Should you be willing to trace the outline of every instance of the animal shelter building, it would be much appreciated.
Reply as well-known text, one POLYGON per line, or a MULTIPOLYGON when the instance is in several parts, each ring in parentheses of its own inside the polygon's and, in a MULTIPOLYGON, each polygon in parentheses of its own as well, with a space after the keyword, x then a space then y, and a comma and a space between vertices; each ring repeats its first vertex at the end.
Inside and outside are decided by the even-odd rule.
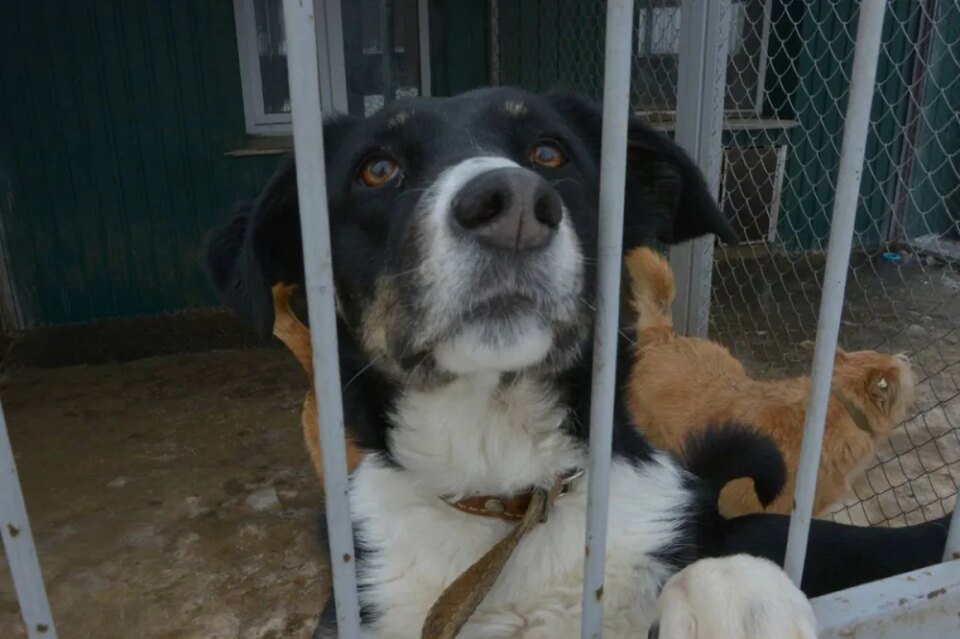
MULTIPOLYGON (((221 309, 199 265, 205 232, 229 219, 236 202, 256 197, 293 144, 295 101, 287 58, 299 44, 288 43, 283 0, 209 0, 189 2, 35 0, 0 3, 0 315, 4 356, 0 390, 12 447, 0 444, 0 517, 25 517, 21 487, 33 527, 0 520, 7 550, 0 568, 0 637, 155 636, 258 637, 302 636, 314 614, 307 604, 283 613, 258 613, 256 605, 327 596, 329 565, 312 557, 311 506, 320 498, 295 435, 304 384, 284 353, 261 342, 221 309), (249 580, 276 593, 263 600, 249 580), (136 600, 160 602, 138 610, 136 600)), ((859 62, 870 55, 861 36, 863 8, 877 0, 486 0, 316 0, 311 14, 320 110, 365 116, 404 96, 449 96, 492 84, 544 92, 558 87, 603 99, 609 11, 628 8, 628 108, 690 151, 742 241, 735 248, 700 239, 670 250, 679 293, 673 308, 678 331, 710 338, 730 349, 752 376, 773 378, 806 374, 832 290, 836 340, 815 350, 818 361, 834 347, 908 355, 916 377, 915 406, 859 472, 828 518, 861 526, 906 526, 949 515, 960 493, 960 5, 954 0, 881 1, 874 83, 859 114, 852 111, 859 62), (840 263, 829 257, 830 239, 840 233, 833 211, 845 197, 853 202, 849 252, 840 263), (861 158, 844 146, 845 135, 859 124, 865 137, 861 158)), ((839 634, 855 627, 869 635, 928 619, 933 638, 960 602, 957 570, 919 577, 926 592, 903 580, 858 593, 856 615, 836 600, 821 602, 839 634), (888 611, 900 601, 904 618, 888 611)))
MULTIPOLYGON (((84 10, 51 0, 4 8, 4 87, 19 87, 3 99, 2 210, 4 250, 3 315, 8 332, 116 318, 174 313, 216 305, 196 268, 196 249, 204 229, 263 184, 278 154, 289 150, 290 121, 278 0, 154 6, 150 3, 102 3, 84 10)), ((857 2, 774 2, 747 0, 731 4, 721 196, 744 241, 774 247, 782 254, 824 250, 854 43, 857 2)), ((411 2, 384 2, 392 29, 361 17, 378 14, 380 2, 341 3, 341 26, 324 39, 330 47, 342 42, 343 54, 330 56, 324 107, 363 115, 383 103, 384 95, 451 94, 493 83, 544 91, 560 85, 599 98, 602 85, 603 3, 560 0, 482 3, 411 2), (395 55, 384 65, 379 48, 382 34, 391 38, 395 55)), ((893 245, 927 250, 958 237, 956 20, 955 2, 890 1, 857 220, 857 249, 874 252, 893 245)), ((669 132, 676 114, 679 2, 638 2, 637 49, 632 72, 632 105, 669 132)))

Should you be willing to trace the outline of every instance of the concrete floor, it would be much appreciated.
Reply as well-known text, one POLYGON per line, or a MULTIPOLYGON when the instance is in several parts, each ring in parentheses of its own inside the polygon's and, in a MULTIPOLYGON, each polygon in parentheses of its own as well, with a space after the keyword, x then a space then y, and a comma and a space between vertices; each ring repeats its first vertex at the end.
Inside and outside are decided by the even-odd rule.
MULTIPOLYGON (((7 375, 1 389, 14 449, 60 638, 105 639, 134 637, 200 639, 307 637, 329 592, 325 563, 316 540, 320 497, 299 432, 299 407, 306 387, 302 372, 284 350, 264 348, 157 357, 109 365, 20 370, 7 375)), ((0 560, 0 638, 24 637, 6 563, 0 560)))

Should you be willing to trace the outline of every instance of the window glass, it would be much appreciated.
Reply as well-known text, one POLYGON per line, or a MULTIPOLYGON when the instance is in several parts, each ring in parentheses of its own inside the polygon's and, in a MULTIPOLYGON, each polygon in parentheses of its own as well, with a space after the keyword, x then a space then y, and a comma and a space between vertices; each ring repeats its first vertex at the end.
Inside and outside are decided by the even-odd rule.
POLYGON ((261 74, 261 94, 265 114, 283 114, 290 113, 290 105, 282 0, 253 0, 256 29, 256 42, 261 74))
POLYGON ((418 0, 358 0, 341 3, 344 28, 344 49, 349 113, 367 116, 387 103, 400 97, 420 95, 420 73, 418 11, 418 0))

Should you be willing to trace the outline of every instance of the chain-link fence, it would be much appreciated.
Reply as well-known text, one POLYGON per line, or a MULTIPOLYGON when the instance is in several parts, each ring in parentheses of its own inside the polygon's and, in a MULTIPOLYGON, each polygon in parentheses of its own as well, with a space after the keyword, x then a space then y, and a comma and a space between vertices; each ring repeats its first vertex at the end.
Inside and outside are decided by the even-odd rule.
MULTIPOLYGON (((905 524, 933 518, 950 509, 960 484, 960 6, 955 0, 889 0, 887 9, 840 341, 846 350, 871 349, 910 356, 917 381, 915 407, 854 484, 854 496, 834 512, 835 519, 861 524, 905 524)), ((811 359, 804 343, 814 339, 852 63, 859 1, 855 0, 727 0, 720 23, 727 59, 719 184, 722 206, 745 242, 738 248, 720 248, 715 254, 710 320, 710 336, 730 347, 756 377, 806 374, 811 359)), ((568 0, 500 0, 492 13, 497 81, 540 90, 562 85, 598 97, 602 86, 603 2, 568 0)), ((681 21, 680 0, 637 0, 632 100, 636 110, 670 133, 676 114, 681 21)))

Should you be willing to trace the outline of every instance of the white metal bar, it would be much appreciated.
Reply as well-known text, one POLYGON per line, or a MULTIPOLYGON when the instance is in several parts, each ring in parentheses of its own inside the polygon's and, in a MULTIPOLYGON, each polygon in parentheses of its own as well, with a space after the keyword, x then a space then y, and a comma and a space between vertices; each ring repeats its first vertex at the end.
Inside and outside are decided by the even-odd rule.
POLYGON ((314 386, 324 467, 325 504, 339 636, 349 638, 359 637, 359 611, 354 547, 351 524, 338 351, 331 248, 328 218, 322 119, 314 0, 284 0, 288 69, 293 119, 294 145, 306 284, 313 351, 314 386))
POLYGON ((954 508, 951 519, 944 551, 944 561, 960 560, 960 496, 959 494, 954 504, 954 508))
POLYGON ((803 437, 784 567, 795 584, 800 584, 804 566, 818 470, 843 305, 844 295, 870 119, 885 10, 885 0, 863 0, 860 6, 856 43, 844 129, 821 302, 812 370, 811 392, 805 419, 803 437))
POLYGON ((56 631, 44 585, 42 574, 19 480, 2 406, 0 406, 0 531, 23 619, 29 639, 56 639, 56 631))
POLYGON ((943 639, 960 637, 960 561, 941 564, 866 584, 820 597, 811 600, 820 629, 818 637, 822 639, 877 639, 903 637, 914 639, 943 639))
POLYGON ((622 246, 633 22, 633 0, 608 0, 607 7, 599 211, 597 288, 591 405, 584 585, 582 604, 582 637, 592 639, 602 637, 603 596, 610 468, 612 449, 612 426, 616 379, 617 339, 622 246))
POLYGON ((777 231, 782 198, 785 171, 787 163, 788 145, 782 144, 776 147, 777 160, 771 209, 769 219, 769 227, 767 237, 767 243, 774 244, 777 240, 777 231))
MULTIPOLYGON (((681 17, 675 139, 694 159, 704 174, 715 198, 719 194, 722 159, 722 134, 729 37, 728 31, 722 27, 730 21, 721 19, 731 11, 730 0, 692 0, 681 4, 681 17)), ((672 310, 675 326, 685 335, 706 336, 709 322, 714 240, 712 235, 679 244, 670 249, 670 260, 676 279, 677 293, 672 310)))

